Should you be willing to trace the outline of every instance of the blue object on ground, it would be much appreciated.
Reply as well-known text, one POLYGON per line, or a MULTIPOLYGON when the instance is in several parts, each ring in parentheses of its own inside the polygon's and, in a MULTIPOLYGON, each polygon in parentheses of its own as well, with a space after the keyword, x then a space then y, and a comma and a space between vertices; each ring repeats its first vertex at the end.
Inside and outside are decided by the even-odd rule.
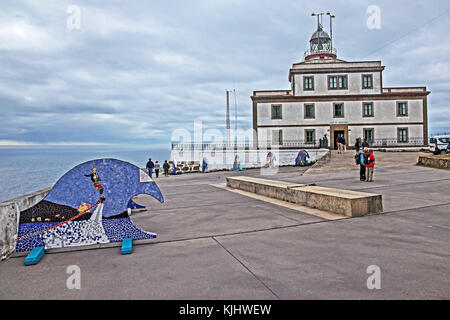
POLYGON ((27 266, 37 264, 41 259, 44 255, 45 251, 43 246, 39 246, 41 247, 34 247, 25 259, 23 263, 27 266))
POLYGON ((121 253, 122 254, 128 254, 132 253, 132 238, 124 238, 122 242, 121 253))

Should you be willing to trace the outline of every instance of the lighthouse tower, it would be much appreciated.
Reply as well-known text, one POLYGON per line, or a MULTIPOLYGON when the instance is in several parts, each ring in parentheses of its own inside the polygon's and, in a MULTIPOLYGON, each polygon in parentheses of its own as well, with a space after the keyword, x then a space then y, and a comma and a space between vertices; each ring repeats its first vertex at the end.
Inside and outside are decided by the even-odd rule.
POLYGON ((312 35, 309 42, 311 47, 305 52, 304 57, 305 61, 311 60, 322 59, 336 59, 336 49, 332 45, 332 18, 334 18, 334 15, 327 13, 330 17, 330 31, 331 37, 323 28, 321 18, 323 13, 316 14, 313 12, 312 16, 317 16, 317 29, 312 35))

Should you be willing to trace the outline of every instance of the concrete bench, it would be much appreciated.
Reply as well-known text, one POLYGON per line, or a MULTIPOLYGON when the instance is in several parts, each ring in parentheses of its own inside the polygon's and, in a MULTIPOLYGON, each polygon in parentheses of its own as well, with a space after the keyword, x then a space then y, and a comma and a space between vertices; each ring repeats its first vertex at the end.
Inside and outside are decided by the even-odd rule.
POLYGON ((279 181, 248 177, 227 177, 227 186, 231 188, 237 189, 257 194, 272 198, 326 211, 352 217, 383 212, 382 199, 381 195, 333 188, 322 187, 313 185, 297 184, 279 181))

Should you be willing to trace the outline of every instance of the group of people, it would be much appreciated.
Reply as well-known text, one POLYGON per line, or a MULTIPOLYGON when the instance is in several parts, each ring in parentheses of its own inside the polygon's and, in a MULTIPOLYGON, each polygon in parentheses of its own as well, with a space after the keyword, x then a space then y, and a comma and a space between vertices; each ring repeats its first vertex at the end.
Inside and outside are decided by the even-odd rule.
POLYGON ((360 181, 373 182, 373 175, 375 163, 375 158, 373 154, 373 150, 368 147, 370 147, 365 138, 361 144, 361 139, 359 138, 356 140, 355 147, 356 152, 355 157, 355 163, 360 165, 360 181))
MULTIPOLYGON (((155 164, 150 157, 146 165, 147 170, 148 168, 150 178, 152 178, 153 170, 155 171, 156 178, 159 178, 159 173, 161 166, 158 160, 155 161, 155 164)), ((166 177, 169 176, 169 170, 170 166, 166 159, 163 165, 164 174, 166 177)))

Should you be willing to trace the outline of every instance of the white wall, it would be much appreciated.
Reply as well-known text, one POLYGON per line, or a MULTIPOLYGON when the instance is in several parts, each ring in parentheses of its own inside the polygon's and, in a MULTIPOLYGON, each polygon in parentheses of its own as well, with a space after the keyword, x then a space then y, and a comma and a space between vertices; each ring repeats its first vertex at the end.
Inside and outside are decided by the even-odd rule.
POLYGON ((294 74, 295 82, 294 95, 298 96, 305 95, 338 95, 361 94, 377 94, 381 93, 381 72, 360 72, 362 73, 353 72, 351 73, 344 73, 328 74, 324 73, 310 74, 294 74), (338 76, 339 75, 347 75, 347 85, 348 89, 328 90, 328 75, 338 76), (373 85, 373 89, 362 89, 362 74, 372 74, 373 85), (303 90, 303 76, 314 76, 314 90, 303 90))
POLYGON ((337 100, 333 102, 312 102, 315 106, 315 119, 304 119, 304 104, 311 104, 307 102, 265 103, 258 103, 257 108, 257 125, 286 125, 311 124, 312 126, 316 124, 328 124, 336 122, 343 123, 369 123, 416 122, 423 122, 423 103, 422 99, 416 99, 412 100, 400 100, 408 102, 408 116, 404 117, 397 117, 397 100, 375 100, 353 101, 337 100), (373 102, 374 117, 363 117, 362 108, 363 102, 373 102), (344 103, 344 118, 333 118, 333 103, 344 103), (282 105, 282 119, 271 119, 271 104, 278 104, 282 105))
MULTIPOLYGON (((284 149, 280 150, 275 149, 269 150, 223 150, 200 152, 202 151, 191 152, 186 151, 181 153, 175 150, 172 150, 171 155, 171 160, 175 159, 178 164, 181 161, 200 161, 200 166, 203 158, 206 158, 208 165, 208 170, 232 169, 236 153, 241 159, 241 166, 244 168, 249 168, 260 167, 264 165, 267 154, 270 151, 275 154, 277 165, 295 165, 295 159, 300 149, 301 148, 288 150, 284 149)), ((307 161, 314 161, 324 155, 327 151, 327 149, 306 149, 311 157, 307 161)))

